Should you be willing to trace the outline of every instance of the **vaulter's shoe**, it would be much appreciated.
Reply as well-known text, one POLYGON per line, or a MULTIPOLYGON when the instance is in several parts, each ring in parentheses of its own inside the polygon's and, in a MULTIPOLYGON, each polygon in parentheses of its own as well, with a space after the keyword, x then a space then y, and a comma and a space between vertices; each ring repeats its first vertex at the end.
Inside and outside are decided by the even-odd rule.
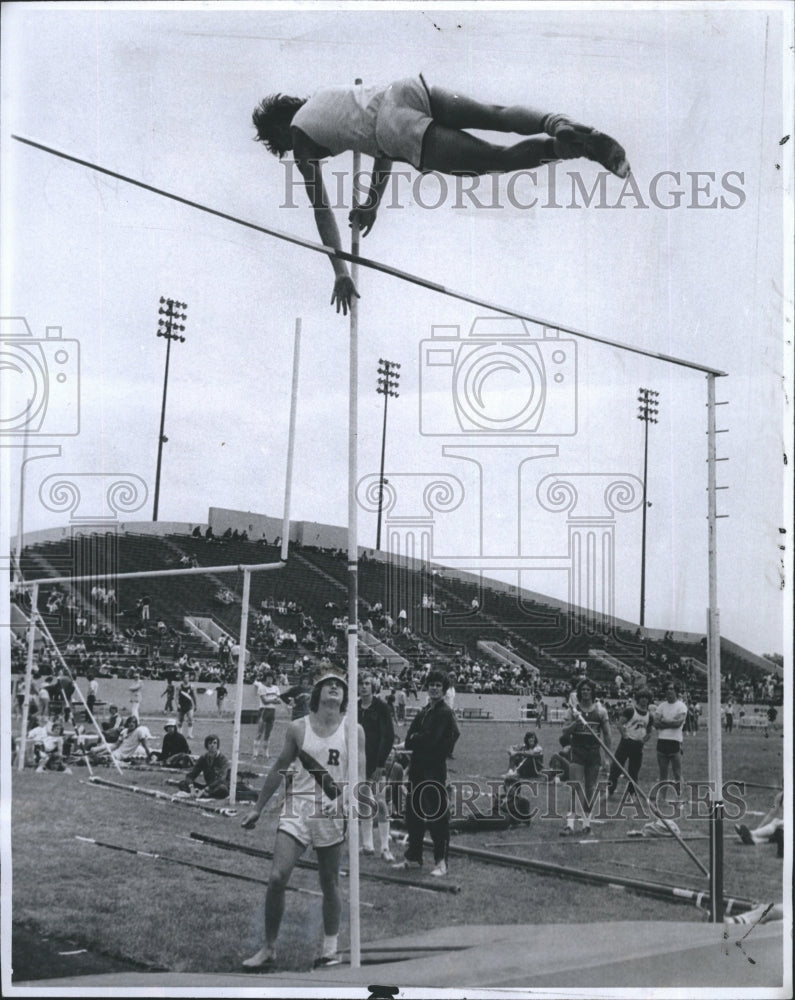
POLYGON ((249 958, 242 961, 242 966, 246 969, 251 971, 266 972, 271 972, 275 970, 276 966, 276 958, 264 948, 249 958))
POLYGON ((318 969, 336 966, 342 964, 342 960, 339 954, 333 954, 331 955, 325 955, 321 956, 314 961, 313 966, 314 969, 318 969))
POLYGON ((630 166, 624 148, 611 137, 594 129, 574 125, 570 126, 564 125, 555 132, 555 138, 568 157, 583 156, 595 161, 620 178, 626 178, 630 172, 630 166))

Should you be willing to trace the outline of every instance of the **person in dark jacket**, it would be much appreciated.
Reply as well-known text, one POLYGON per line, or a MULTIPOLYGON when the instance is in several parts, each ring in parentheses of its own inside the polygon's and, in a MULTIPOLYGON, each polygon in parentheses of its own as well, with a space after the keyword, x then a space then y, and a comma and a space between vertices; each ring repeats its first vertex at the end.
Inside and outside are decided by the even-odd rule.
POLYGON ((177 768, 192 767, 194 760, 190 753, 190 748, 184 735, 178 731, 176 718, 169 718, 164 726, 165 732, 159 757, 161 765, 177 768))
POLYGON ((415 715, 406 737, 405 748, 412 753, 408 771, 408 787, 406 803, 406 823, 408 831, 408 846, 403 861, 395 866, 406 869, 416 869, 423 864, 423 839, 426 828, 430 834, 433 844, 435 866, 431 872, 433 877, 442 877, 447 874, 447 856, 449 841, 449 804, 446 786, 447 760, 459 735, 459 728, 453 712, 443 699, 448 682, 444 674, 433 670, 427 678, 428 704, 415 715))
POLYGON ((384 861, 391 862, 395 860, 390 849, 390 833, 389 820, 384 791, 385 764, 394 742, 394 729, 388 704, 373 695, 373 676, 364 672, 359 679, 358 721, 364 731, 366 768, 367 798, 370 809, 369 815, 360 819, 362 854, 371 855, 375 853, 373 838, 373 814, 377 814, 380 842, 380 855, 384 861))
POLYGON ((186 777, 179 784, 180 789, 189 792, 198 791, 200 798, 225 798, 229 795, 230 787, 230 773, 231 767, 228 760, 220 751, 220 740, 218 736, 211 734, 206 737, 204 741, 205 752, 196 762, 186 777), (200 786, 195 780, 199 775, 203 776, 205 784, 200 786))

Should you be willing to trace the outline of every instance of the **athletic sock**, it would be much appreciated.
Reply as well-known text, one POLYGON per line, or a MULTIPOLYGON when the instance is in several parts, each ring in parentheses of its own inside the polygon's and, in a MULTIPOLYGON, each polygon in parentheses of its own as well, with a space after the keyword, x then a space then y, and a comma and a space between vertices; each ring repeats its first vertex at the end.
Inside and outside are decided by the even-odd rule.
POLYGON ((379 820, 379 832, 382 851, 390 847, 390 825, 389 820, 379 820))
POLYGON ((574 830, 576 816, 572 813, 567 817, 566 824, 568 829, 574 830))
POLYGON ((322 954, 324 956, 331 956, 337 954, 338 944, 338 934, 328 935, 324 935, 323 939, 322 954))
POLYGON ((373 819, 360 819, 360 826, 362 846, 366 851, 374 851, 373 834, 373 819))

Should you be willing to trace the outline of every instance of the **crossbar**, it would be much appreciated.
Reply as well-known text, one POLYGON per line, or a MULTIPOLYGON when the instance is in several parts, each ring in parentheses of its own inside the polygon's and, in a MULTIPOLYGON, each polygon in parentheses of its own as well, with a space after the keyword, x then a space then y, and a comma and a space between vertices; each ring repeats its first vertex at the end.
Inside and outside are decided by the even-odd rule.
MULTIPOLYGON (((276 563, 258 564, 240 564, 221 566, 202 567, 152 571, 140 571, 124 573, 116 573, 112 575, 114 581, 126 579, 162 577, 186 575, 202 575, 232 572, 252 572, 282 569, 286 564, 281 561, 276 563)), ((74 576, 48 577, 22 581, 22 585, 27 586, 63 583, 95 582, 101 574, 74 576)))
POLYGON ((702 364, 595 335, 571 326, 548 320, 453 289, 420 276, 360 255, 313 242, 286 232, 256 224, 125 175, 18 135, 12 135, 13 139, 31 147, 133 185, 189 207, 306 249, 368 268, 464 302, 537 325, 552 328, 571 335, 625 351, 716 376, 726 376, 726 372, 702 364))

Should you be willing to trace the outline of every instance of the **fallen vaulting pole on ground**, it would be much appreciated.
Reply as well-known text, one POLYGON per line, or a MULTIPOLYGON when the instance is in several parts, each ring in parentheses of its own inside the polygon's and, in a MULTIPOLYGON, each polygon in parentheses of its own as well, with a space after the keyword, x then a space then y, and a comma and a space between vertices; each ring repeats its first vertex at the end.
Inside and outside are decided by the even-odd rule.
POLYGON ((585 725, 590 733, 602 749, 610 758, 627 780, 630 788, 634 788, 635 792, 644 802, 652 815, 661 821, 669 832, 677 841, 688 855, 695 863, 704 875, 710 876, 710 870, 697 856, 691 848, 687 846, 676 826, 672 823, 653 807, 650 800, 635 781, 631 777, 626 769, 617 759, 611 750, 577 709, 571 708, 578 717, 578 721, 585 725))
MULTIPOLYGON (((361 872, 361 877, 382 882, 430 891, 452 894, 460 893, 460 887, 452 883, 425 882, 377 872, 361 872)), ((194 832, 190 832, 189 837, 196 841, 230 851, 237 852, 264 859, 271 860, 273 856, 271 851, 252 847, 194 832)), ((314 870, 318 869, 316 863, 305 859, 300 859, 296 866, 314 870)))
POLYGON ((89 779, 89 784, 140 794, 163 801, 214 812, 219 815, 228 817, 237 815, 237 810, 217 805, 211 800, 192 799, 170 794, 153 789, 111 781, 112 780, 94 776, 89 779))
MULTIPOLYGON (((615 875, 593 872, 535 859, 518 858, 514 856, 473 848, 449 845, 450 854, 508 867, 562 877, 618 889, 627 889, 664 899, 692 902, 700 908, 709 901, 710 895, 708 890, 671 886, 661 883, 615 875)), ((724 901, 725 913, 741 912, 758 905, 756 901, 739 897, 726 897, 724 901)), ((432 846, 428 840, 425 846, 432 846)))
POLYGON ((319 244, 285 232, 259 225, 178 195, 46 145, 18 135, 12 135, 13 139, 28 146, 145 190, 186 206, 317 253, 362 266, 476 306, 598 343, 717 376, 724 376, 725 372, 694 362, 591 334, 573 327, 550 321, 455 290, 419 276, 359 255, 319 244))
MULTIPOLYGON (((78 836, 74 839, 108 849, 191 868, 207 873, 267 886, 267 880, 231 871, 215 868, 152 852, 129 848, 125 846, 108 843, 88 837, 78 836)), ((288 890, 315 896, 322 896, 321 892, 300 887, 287 886, 288 890)))
MULTIPOLYGON (((596 837, 578 838, 570 838, 554 842, 556 847, 562 847, 570 845, 593 844, 655 844, 667 842, 668 838, 659 836, 653 837, 646 837, 640 835, 631 837, 602 838, 596 837)), ((520 847, 536 845, 544 845, 549 846, 553 841, 540 840, 483 842, 482 847, 486 849, 509 847, 520 847)), ((681 838, 686 841, 705 841, 710 839, 707 834, 696 834, 681 838)))

